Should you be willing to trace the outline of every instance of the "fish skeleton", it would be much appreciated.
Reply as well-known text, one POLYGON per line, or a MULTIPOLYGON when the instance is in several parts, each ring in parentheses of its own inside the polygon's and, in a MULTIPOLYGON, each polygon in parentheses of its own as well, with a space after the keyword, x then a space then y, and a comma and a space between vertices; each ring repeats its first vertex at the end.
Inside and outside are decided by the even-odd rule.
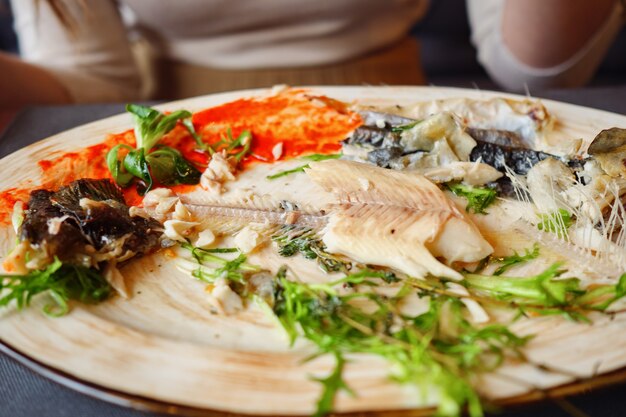
MULTIPOLYGON (((304 189, 316 189, 313 198, 303 198, 304 194, 296 192, 289 196, 290 207, 285 207, 285 200, 272 199, 271 193, 263 193, 263 180, 257 180, 256 192, 244 198, 235 199, 236 192, 222 198, 198 192, 179 196, 195 218, 208 220, 209 227, 218 223, 230 225, 229 233, 252 222, 276 225, 292 224, 317 228, 329 252, 344 255, 358 262, 389 267, 415 277, 422 278, 429 274, 454 279, 461 279, 461 274, 438 260, 442 257, 448 264, 454 262, 475 262, 490 254, 492 248, 467 216, 454 205, 437 186, 420 174, 389 170, 358 162, 341 160, 328 160, 310 163, 305 175, 294 179, 304 189)), ((276 184, 268 184, 271 190, 276 184)))

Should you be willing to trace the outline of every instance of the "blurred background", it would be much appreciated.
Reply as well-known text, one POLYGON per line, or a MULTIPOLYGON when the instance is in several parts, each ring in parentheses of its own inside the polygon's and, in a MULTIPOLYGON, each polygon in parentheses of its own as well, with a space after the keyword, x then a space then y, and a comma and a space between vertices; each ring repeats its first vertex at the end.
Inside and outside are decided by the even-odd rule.
MULTIPOLYGON (((35 104, 61 104, 73 102, 104 102, 140 99, 168 100, 224 90, 254 87, 269 87, 278 79, 287 84, 357 84, 420 84, 501 90, 507 90, 507 83, 497 82, 492 70, 490 77, 478 60, 478 52, 472 42, 472 33, 466 0, 424 0, 423 4, 427 5, 412 26, 408 39, 384 53, 376 52, 371 57, 359 58, 355 64, 332 67, 323 74, 301 71, 297 76, 287 68, 269 75, 259 71, 249 71, 237 70, 230 74, 222 69, 208 71, 196 65, 183 66, 171 60, 155 59, 154 44, 150 45, 130 30, 126 34, 133 44, 133 55, 142 73, 140 91, 133 96, 98 95, 85 93, 89 88, 79 82, 71 93, 74 97, 66 98, 58 103, 53 99, 45 100, 27 100, 14 108, 3 107, 0 93, 0 131, 22 106, 35 104), (372 76, 386 59, 390 64, 387 71, 397 71, 394 81, 388 82, 372 76), (194 79, 193 83, 185 82, 186 79, 194 79)), ((586 86, 626 85, 626 31, 622 27, 586 86)), ((19 56, 20 48, 14 28, 15 23, 9 0, 0 0, 0 51, 19 56)), ((563 85, 556 84, 534 85, 527 89, 532 94, 540 94, 544 88, 572 87, 575 83, 568 82, 563 85)), ((60 2, 26 0, 30 3, 64 4, 60 2)), ((33 39, 29 39, 29 55, 33 56, 33 39)), ((121 12, 125 22, 132 21, 133 17, 121 12)), ((46 52, 37 51, 42 60, 46 52)), ((49 47, 50 43, 43 42, 44 47, 49 47)))

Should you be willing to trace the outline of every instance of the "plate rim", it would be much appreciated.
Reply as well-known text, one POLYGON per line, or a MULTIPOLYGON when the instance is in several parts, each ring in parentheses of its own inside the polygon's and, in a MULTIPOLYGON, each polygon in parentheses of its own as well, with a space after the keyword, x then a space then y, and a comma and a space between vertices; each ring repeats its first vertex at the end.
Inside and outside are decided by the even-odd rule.
MULTIPOLYGON (((223 416, 250 415, 177 404, 166 401, 116 390, 99 384, 93 383, 41 362, 18 350, 0 337, 0 352, 8 357, 47 379, 80 393, 117 405, 139 410, 180 415, 198 416, 215 415, 223 416)), ((439 92, 447 96, 451 93, 460 98, 465 97, 474 98, 479 95, 486 99, 498 97, 502 98, 539 100, 549 108, 552 104, 585 110, 591 110, 596 114, 622 118, 626 124, 626 116, 622 114, 566 102, 555 100, 489 90, 477 90, 453 87, 417 86, 300 86, 292 88, 301 88, 317 93, 321 93, 332 97, 334 91, 339 91, 349 95, 351 91, 366 90, 373 92, 377 90, 392 91, 396 89, 407 89, 415 91, 416 95, 421 91, 439 92)), ((495 404, 510 405, 526 404, 550 397, 559 398, 626 381, 626 366, 620 369, 596 376, 581 382, 574 382, 544 390, 534 390, 529 393, 496 401, 495 404)), ((258 88, 210 94, 162 103, 153 107, 169 110, 210 99, 224 103, 238 98, 258 96, 272 91, 267 88, 258 88)), ((118 124, 120 130, 130 128, 130 120, 124 112, 70 128, 32 143, 6 155, 0 159, 1 163, 19 153, 28 152, 29 148, 54 139, 69 132, 82 129, 105 122, 118 124), (127 122, 122 121, 126 116, 127 122)), ((420 409, 341 413, 348 416, 353 414, 366 415, 389 415, 418 416, 429 414, 429 409, 420 409)), ((416 96, 415 102, 423 101, 416 96)))

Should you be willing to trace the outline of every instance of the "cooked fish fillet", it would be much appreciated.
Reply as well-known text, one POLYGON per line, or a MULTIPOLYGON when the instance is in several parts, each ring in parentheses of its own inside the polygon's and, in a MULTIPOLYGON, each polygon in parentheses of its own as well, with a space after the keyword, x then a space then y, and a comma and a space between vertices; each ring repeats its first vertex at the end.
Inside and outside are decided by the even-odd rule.
MULTIPOLYGON (((227 190, 221 195, 200 190, 180 197, 196 219, 215 232, 223 234, 232 234, 251 222, 268 224, 268 234, 274 225, 297 224, 323 231, 323 240, 329 252, 345 255, 359 262, 391 267, 416 277, 432 274, 456 279, 461 277, 459 273, 439 261, 436 257, 442 257, 449 263, 457 261, 470 262, 480 260, 492 252, 491 246, 484 240, 475 226, 445 195, 439 188, 424 177, 414 173, 393 171, 351 161, 331 160, 311 164, 305 175, 301 173, 271 181, 264 178, 276 167, 260 165, 243 173, 237 180, 227 184, 227 190)), ((281 169, 290 167, 281 164, 281 169)))
POLYGON ((361 262, 391 267, 416 277, 424 277, 427 273, 457 279, 461 278, 460 274, 437 260, 434 256, 441 256, 449 262, 459 261, 468 262, 478 261, 491 253, 493 249, 467 217, 456 208, 438 187, 419 174, 389 170, 351 161, 330 160, 311 164, 306 172, 309 177, 327 191, 337 195, 338 204, 330 212, 328 225, 325 230, 323 240, 329 251, 342 254, 361 262))

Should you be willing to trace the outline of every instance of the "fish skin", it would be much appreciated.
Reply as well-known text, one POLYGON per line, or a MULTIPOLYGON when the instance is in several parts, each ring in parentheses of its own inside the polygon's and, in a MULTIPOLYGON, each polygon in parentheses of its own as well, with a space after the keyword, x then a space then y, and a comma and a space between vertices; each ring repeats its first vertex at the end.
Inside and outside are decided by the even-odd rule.
POLYGON ((88 245, 98 250, 116 240, 122 241, 122 253, 132 252, 136 254, 148 253, 158 246, 161 226, 155 220, 129 215, 129 207, 125 205, 122 193, 110 180, 81 179, 73 182, 56 192, 37 190, 32 192, 20 232, 20 241, 28 241, 32 245, 43 248, 51 258, 55 256, 64 261, 73 259, 79 254, 89 254, 88 245), (67 219, 62 222, 57 233, 51 234, 48 229, 48 220, 67 216, 67 219), (80 206, 80 201, 85 198, 100 203, 86 209, 80 206))
MULTIPOLYGON (((465 131, 476 141, 476 145, 471 151, 469 160, 473 162, 478 161, 489 165, 502 172, 506 172, 505 166, 511 168, 515 173, 524 175, 537 163, 547 158, 561 159, 556 156, 543 152, 533 150, 524 146, 525 142, 518 133, 509 131, 468 127, 465 131)), ((393 140, 397 135, 392 132, 392 128, 417 122, 418 120, 379 112, 365 111, 358 112, 364 121, 363 125, 356 129, 350 137, 344 142, 348 145, 359 145, 371 148, 370 153, 374 153, 371 158, 368 153, 368 161, 382 167, 389 167, 391 159, 411 153, 394 149, 398 146, 393 140), (377 126, 376 121, 384 121, 384 127, 377 126), (388 152, 381 152, 386 148, 390 148, 388 152)))
POLYGON ((473 224, 445 195, 437 186, 421 175, 414 173, 389 170, 358 162, 337 160, 310 163, 306 173, 312 180, 337 197, 339 204, 333 207, 329 215, 329 223, 324 232, 323 241, 330 252, 342 254, 364 263, 373 263, 394 268, 418 278, 424 278, 428 273, 454 279, 462 279, 461 275, 451 268, 439 262, 429 251, 429 246, 435 249, 438 255, 450 262, 458 261, 469 262, 477 261, 492 253, 493 249, 473 224), (465 252, 459 252, 459 247, 466 248, 465 252))

